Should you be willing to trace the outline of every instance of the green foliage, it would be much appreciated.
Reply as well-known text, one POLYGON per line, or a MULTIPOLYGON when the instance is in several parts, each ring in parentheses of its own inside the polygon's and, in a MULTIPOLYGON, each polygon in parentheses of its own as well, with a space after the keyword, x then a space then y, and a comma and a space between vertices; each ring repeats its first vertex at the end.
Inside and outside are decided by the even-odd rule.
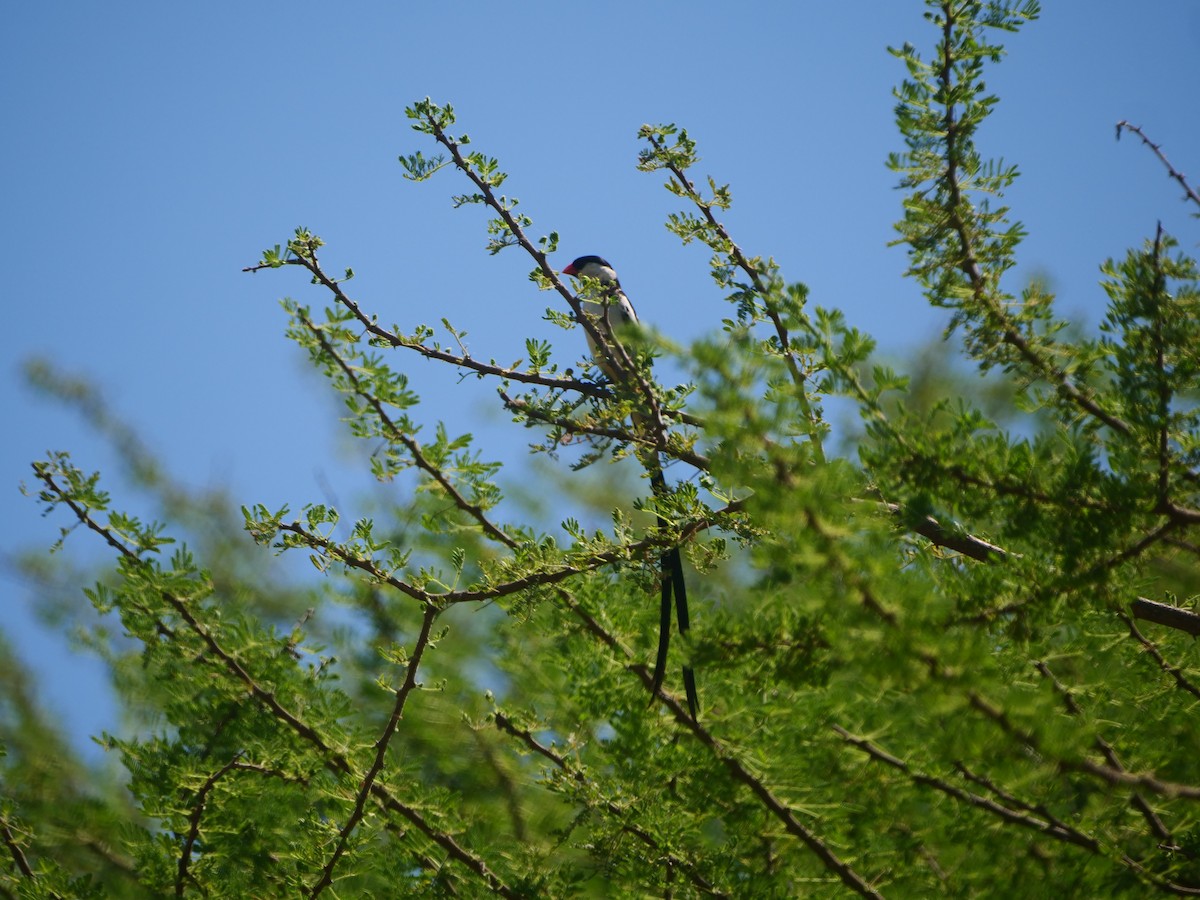
POLYGON ((0 665, 4 789, 0 801, 0 889, 10 896, 400 896, 895 895, 1139 896, 1200 891, 1200 767, 1194 601, 1200 500, 1196 384, 1200 368, 1200 272, 1163 232, 1102 270, 1110 307, 1097 338, 1066 326, 1043 285, 1011 285, 1022 230, 1000 202, 1018 172, 977 147, 979 127, 996 104, 982 77, 1003 55, 996 39, 1038 15, 1035 2, 928 2, 933 56, 905 45, 896 116, 906 150, 891 159, 905 193, 899 235, 929 302, 949 310, 966 359, 988 374, 985 381, 916 362, 904 373, 874 359, 874 342, 766 259, 743 251, 715 215, 733 202, 729 188, 710 177, 696 187, 697 142, 675 125, 642 126, 638 169, 659 174, 682 206, 666 222, 683 243, 702 242, 731 312, 711 336, 682 351, 647 329, 611 333, 586 316, 550 261, 559 233, 532 240, 497 161, 452 134, 453 108, 420 100, 406 114, 439 154, 400 157, 409 180, 458 175, 470 185, 453 205, 485 207, 488 252, 520 248, 533 262, 531 281, 557 297, 546 318, 566 330, 580 328, 605 351, 605 372, 543 340, 510 365, 470 357, 461 326, 387 328, 324 269, 322 240, 304 227, 250 268, 302 268, 329 307, 284 301, 288 332, 343 400, 349 433, 369 443, 374 476, 415 486, 403 507, 367 505, 350 517, 324 503, 293 512, 183 495, 92 392, 42 366, 33 374, 49 392, 80 407, 120 451, 136 482, 160 494, 167 526, 132 517, 63 452, 33 465, 38 501, 65 520, 62 537, 97 539, 117 564, 86 593, 105 625, 91 636, 136 727, 102 738, 125 781, 90 785, 55 729, 37 715, 16 664, 0 665), (478 452, 474 439, 428 420, 402 366, 410 356, 495 382, 500 402, 542 455, 523 485, 478 452), (661 555, 671 546, 685 549, 696 625, 671 651, 699 675, 701 714, 692 717, 677 685, 653 683, 661 555), (580 468, 629 456, 667 460, 668 487, 657 492, 612 468, 580 468), (823 411, 831 400, 859 411, 863 431, 840 453, 823 411), (691 377, 681 386, 658 383, 650 362, 672 356, 691 377), (553 492, 560 528, 547 528, 537 504, 553 492), (228 540, 235 520, 252 540, 228 540))

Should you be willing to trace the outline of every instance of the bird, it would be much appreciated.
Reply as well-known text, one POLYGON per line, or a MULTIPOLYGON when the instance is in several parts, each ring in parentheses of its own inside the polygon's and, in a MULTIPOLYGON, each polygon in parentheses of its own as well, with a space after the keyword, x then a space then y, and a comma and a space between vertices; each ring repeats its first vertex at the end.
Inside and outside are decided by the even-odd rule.
MULTIPOLYGON (((632 304, 622 289, 614 269, 604 258, 594 255, 586 255, 578 258, 562 270, 563 274, 581 279, 596 279, 600 284, 600 294, 582 292, 578 297, 582 310, 598 324, 602 319, 604 326, 601 335, 606 342, 611 340, 617 331, 624 326, 638 323, 638 318, 632 304)), ((590 329, 585 329, 586 338, 593 357, 601 369, 611 380, 618 380, 619 367, 614 366, 605 349, 600 347, 590 329)))
MULTIPOLYGON (((592 318, 604 343, 611 345, 621 327, 639 323, 636 311, 621 286, 615 270, 608 261, 598 255, 586 255, 577 258, 562 270, 562 274, 582 280, 595 280, 599 286, 585 287, 578 297, 583 314, 592 318)), ((679 547, 670 547, 660 555, 660 579, 661 585, 659 639, 651 690, 657 693, 664 681, 671 631, 671 614, 673 605, 681 636, 686 634, 690 628, 686 586, 679 547)), ((590 351, 599 368, 613 381, 620 380, 622 368, 609 357, 611 347, 601 347, 589 328, 585 330, 590 351)), ((639 456, 648 471, 653 492, 659 500, 668 494, 659 456, 656 452, 639 456)), ((699 707, 694 670, 685 664, 682 672, 689 711, 693 719, 697 719, 699 707)), ((635 429, 645 423, 645 416, 635 413, 631 416, 635 429)), ((668 524, 661 514, 657 514, 659 527, 665 530, 668 524)))

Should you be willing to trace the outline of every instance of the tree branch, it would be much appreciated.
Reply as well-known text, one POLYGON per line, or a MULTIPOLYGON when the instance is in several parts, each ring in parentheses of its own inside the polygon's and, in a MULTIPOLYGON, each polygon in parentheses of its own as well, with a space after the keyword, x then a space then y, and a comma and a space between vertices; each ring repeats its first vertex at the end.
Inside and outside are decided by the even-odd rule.
POLYGON ((1046 834, 1058 840, 1081 847, 1093 853, 1099 853, 1101 845, 1098 840, 1070 827, 1049 822, 1024 811, 1013 809, 984 796, 964 790, 942 779, 913 770, 907 763, 867 739, 853 734, 838 724, 832 724, 832 729, 843 741, 861 751, 874 760, 899 771, 915 784, 930 788, 996 816, 1009 823, 1046 834))
POLYGON ((974 691, 969 691, 968 696, 971 706, 997 725, 1003 732, 1013 738, 1025 749, 1033 751, 1046 758, 1054 758, 1060 767, 1089 774, 1109 784, 1143 788, 1153 793, 1168 797, 1177 797, 1190 800, 1200 800, 1200 786, 1164 781, 1151 774, 1137 774, 1084 759, 1067 759, 1049 754, 1032 733, 1015 725, 1004 711, 974 691))
MULTIPOLYGON (((1178 688, 1200 699, 1200 688, 1186 677, 1182 668, 1168 663, 1156 645, 1142 634, 1131 617, 1119 609, 1116 614, 1127 627, 1131 636, 1140 644, 1143 649, 1155 662, 1161 670, 1173 678, 1178 688)), ((1152 601, 1145 601, 1138 606, 1143 612, 1152 601)))
POLYGON ((407 698, 417 686, 416 676, 424 652, 430 641, 431 629, 440 611, 435 605, 426 605, 420 630, 406 668, 406 675, 403 684, 395 692, 395 700, 391 714, 377 742, 375 759, 363 778, 355 799, 353 810, 339 833, 337 846, 322 871, 321 877, 309 892, 309 896, 315 898, 332 884, 334 869, 347 848, 350 836, 364 816, 366 800, 386 762, 387 749, 400 721, 407 698))
POLYGON ((355 372, 334 348, 321 329, 317 328, 305 314, 298 313, 299 320, 318 340, 323 352, 335 362, 354 389, 355 393, 367 402, 395 441, 403 445, 417 466, 434 480, 446 493, 458 508, 476 520, 485 534, 513 550, 519 545, 517 541, 489 520, 481 506, 472 503, 462 496, 440 467, 433 464, 425 455, 419 442, 403 432, 392 420, 375 394, 363 388, 355 372))
POLYGON ((1000 547, 968 533, 948 529, 932 516, 925 516, 914 522, 908 521, 904 508, 899 504, 884 501, 882 505, 887 511, 907 525, 916 533, 926 538, 934 544, 954 551, 982 562, 991 562, 1009 557, 1009 552, 1000 547))
POLYGON ((1200 614, 1174 606, 1139 597, 1130 604, 1133 617, 1180 630, 1194 637, 1200 636, 1200 614))
MULTIPOLYGON (((345 293, 339 282, 326 274, 317 259, 315 250, 310 249, 309 254, 288 259, 288 264, 298 265, 308 270, 315 280, 330 291, 337 302, 350 311, 369 334, 392 347, 410 350, 429 359, 472 370, 478 374, 564 391, 571 391, 598 398, 611 397, 611 392, 595 382, 572 378, 561 378, 504 367, 478 360, 466 353, 454 354, 412 340, 380 326, 377 317, 367 315, 356 302, 345 293)), ((244 267, 243 271, 252 272, 265 266, 244 267)))
POLYGON ((1132 131, 1151 149, 1166 168, 1170 177, 1177 181, 1184 190, 1184 201, 1188 200, 1200 206, 1200 195, 1188 182, 1185 176, 1174 168, 1161 149, 1160 145, 1153 142, 1148 138, 1139 126, 1135 126, 1125 120, 1120 120, 1116 126, 1116 137, 1119 141, 1123 130, 1132 131))
POLYGON ((240 761, 243 753, 239 751, 233 758, 205 780, 198 791, 189 818, 189 829, 182 846, 178 863, 175 884, 175 897, 183 897, 185 892, 185 882, 190 878, 189 867, 193 850, 200 831, 200 825, 210 794, 219 780, 234 769, 245 768, 260 770, 255 766, 244 766, 240 761))
POLYGON ((782 823, 786 831, 799 840, 832 872, 850 889, 862 896, 874 898, 883 897, 876 889, 843 860, 814 832, 801 823, 795 812, 743 764, 731 749, 715 737, 691 715, 683 702, 655 682, 653 675, 646 665, 632 662, 633 653, 592 616, 564 592, 559 592, 567 606, 583 623, 589 632, 627 660, 626 670, 637 676, 649 693, 668 708, 678 724, 693 735, 724 767, 733 779, 749 789, 763 807, 782 823))
MULTIPOLYGON (((971 228, 962 216, 961 210, 967 203, 962 193, 958 170, 960 127, 956 119, 954 103, 947 101, 945 107, 944 122, 945 160, 946 166, 943 181, 949 196, 945 211, 960 245, 961 270, 968 276, 973 298, 999 326, 1003 341, 1011 346, 1043 377, 1053 384, 1060 395, 1112 429, 1126 436, 1132 435, 1132 427, 1119 417, 1110 413, 1075 385, 1068 374, 1038 352, 1016 327, 1008 314, 992 296, 979 262, 971 228)), ((945 1, 942 5, 943 23, 942 56, 939 74, 942 89, 946 97, 955 97, 954 67, 957 60, 954 55, 953 30, 957 23, 954 3, 945 1)))
POLYGON ((815 435, 816 420, 807 397, 807 379, 795 357, 786 325, 770 300, 770 292, 757 268, 734 241, 723 224, 718 221, 712 211, 712 204, 704 202, 683 169, 671 159, 662 140, 649 131, 643 131, 643 136, 656 151, 657 157, 678 182, 679 186, 700 212, 723 244, 729 256, 750 280, 762 303, 762 308, 775 330, 777 339, 790 376, 796 388, 797 401, 812 430, 809 435, 815 459, 824 462, 824 448, 815 435))
MULTIPOLYGON (((611 800, 604 799, 601 803, 608 814, 617 820, 621 830, 633 836, 656 853, 661 853, 669 866, 680 869, 698 889, 711 896, 724 897, 728 895, 714 887, 712 883, 699 872, 695 864, 673 852, 643 828, 629 820, 627 811, 611 800)), ((497 711, 493 718, 498 729, 516 738, 532 751, 548 760, 582 789, 581 793, 587 798, 586 802, 591 805, 590 797, 599 795, 599 789, 579 767, 573 765, 564 757, 537 740, 529 730, 520 727, 501 712, 497 711)))
MULTIPOLYGON (((360 781, 348 757, 329 744, 319 732, 285 707, 272 691, 261 685, 237 659, 218 642, 214 634, 200 622, 190 609, 188 601, 161 589, 158 594, 183 620, 204 645, 207 652, 199 657, 215 667, 214 659, 244 687, 257 702, 303 740, 317 750, 324 766, 336 775, 360 781)), ((486 883, 492 891, 515 900, 522 895, 509 886, 479 857, 459 844, 453 836, 437 829, 416 809, 400 801, 384 786, 375 781, 370 788, 371 793, 383 807, 405 818, 426 836, 486 883)), ((148 571, 150 565, 116 538, 111 531, 98 523, 68 494, 61 489, 49 472, 35 468, 36 474, 59 499, 66 504, 87 527, 98 534, 136 568, 148 571)))
POLYGON ((9 852, 17 869, 25 878, 32 879, 36 878, 35 874, 27 859, 21 846, 14 834, 7 816, 0 812, 0 838, 9 852))
MULTIPOLYGON (((558 584, 574 576, 635 558, 644 553, 675 545, 659 535, 651 535, 640 540, 586 556, 577 564, 540 571, 489 587, 471 590, 455 590, 436 593, 422 589, 379 568, 370 560, 352 554, 340 545, 304 528, 299 522, 278 523, 278 530, 296 534, 307 545, 320 551, 336 561, 369 574, 374 580, 388 585, 416 600, 441 606, 452 604, 490 601, 536 587, 558 584)), ((679 542, 685 542, 701 532, 718 525, 721 517, 741 511, 743 501, 733 501, 709 517, 686 521, 679 526, 679 542)))
POLYGON ((544 423, 556 426, 569 433, 587 434, 636 445, 651 451, 659 452, 688 464, 701 471, 708 471, 711 464, 708 458, 700 454, 658 442, 645 436, 644 432, 619 428, 587 424, 570 418, 555 416, 546 411, 535 408, 517 398, 513 398, 501 389, 499 394, 506 407, 512 411, 544 423))
MULTIPOLYGON (((835 723, 832 728, 846 743, 861 751, 874 760, 903 773, 912 783, 932 789, 993 815, 1008 823, 1044 834, 1058 841, 1078 847, 1096 856, 1106 856, 1104 843, 1099 839, 1056 819, 1052 821, 1006 806, 987 797, 964 790, 941 779, 914 770, 904 761, 889 753, 867 739, 854 735, 835 723)), ((1179 896, 1193 896, 1200 893, 1199 889, 1173 882, 1154 873, 1124 852, 1117 852, 1115 861, 1128 868, 1160 889, 1179 896)))
MULTIPOLYGON (((1156 838, 1165 845, 1177 850, 1181 849, 1161 819, 1145 799, 1136 791, 1131 794, 1130 803, 1141 815, 1156 838)), ((1039 660, 1035 664, 1036 670, 1047 679, 1062 699, 1069 714, 1075 717, 1082 717, 1082 711, 1069 689, 1057 679, 1044 661, 1039 660)), ((1098 751, 1102 754, 1110 768, 1119 771, 1125 771, 1113 747, 1103 738, 1098 735, 1093 740, 1098 751)))

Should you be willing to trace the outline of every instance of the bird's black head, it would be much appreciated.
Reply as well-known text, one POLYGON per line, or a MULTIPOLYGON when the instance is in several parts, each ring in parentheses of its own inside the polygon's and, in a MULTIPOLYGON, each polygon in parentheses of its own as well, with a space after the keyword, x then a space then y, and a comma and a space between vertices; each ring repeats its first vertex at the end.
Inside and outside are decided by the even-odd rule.
POLYGON ((585 255, 576 259, 561 271, 566 275, 592 277, 605 281, 616 281, 615 269, 602 257, 596 255, 585 255))

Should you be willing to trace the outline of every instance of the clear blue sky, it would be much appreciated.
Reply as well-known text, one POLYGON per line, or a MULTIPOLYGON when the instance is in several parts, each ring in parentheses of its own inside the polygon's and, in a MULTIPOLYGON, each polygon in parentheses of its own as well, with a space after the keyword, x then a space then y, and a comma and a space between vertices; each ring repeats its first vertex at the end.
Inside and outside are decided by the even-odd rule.
MULTIPOLYGON (((409 129, 403 107, 424 95, 453 103, 477 148, 499 158, 537 233, 562 234, 561 264, 585 252, 612 260, 642 316, 681 342, 715 330, 726 310, 706 272, 706 253, 680 245, 661 225, 674 203, 655 177, 635 171, 636 129, 644 122, 677 121, 700 142, 703 173, 732 184, 735 207, 724 219, 746 250, 779 259, 788 278, 809 283, 814 303, 844 308, 850 320, 896 354, 927 339, 943 322, 901 278, 904 251, 887 247, 901 199, 883 159, 899 147, 889 92, 903 68, 884 48, 909 40, 926 49, 934 39, 919 2, 684 3, 26 3, 7 6, 0 78, 5 127, 0 233, 6 265, 6 342, 0 384, 6 439, 0 443, 0 608, 3 627, 44 680, 43 697, 79 737, 114 725, 97 665, 67 654, 67 644, 35 621, 36 594, 12 571, 12 553, 53 541, 56 525, 16 488, 47 449, 69 449, 84 468, 111 468, 111 456, 68 414, 33 395, 21 382, 20 363, 38 355, 95 380, 185 483, 195 487, 227 483, 238 502, 299 505, 334 492, 350 498, 367 482, 339 453, 335 405, 282 334, 281 295, 324 303, 295 271, 242 275, 262 250, 306 224, 327 239, 326 261, 359 273, 350 287, 366 308, 406 328, 447 318, 468 331, 475 356, 518 359, 526 336, 552 337, 573 352, 540 318, 549 298, 525 281, 531 263, 514 251, 489 258, 479 209, 452 210, 448 196, 465 188, 451 171, 422 186, 403 181, 396 155, 432 147, 409 129)), ((1200 230, 1155 159, 1132 138, 1114 141, 1114 123, 1124 118, 1144 126, 1182 170, 1200 177, 1200 5, 1194 0, 1051 2, 1040 20, 1008 40, 1009 58, 987 81, 1004 99, 984 135, 984 151, 1019 164, 1024 175, 1008 199, 1030 232, 1016 277, 1047 274, 1065 309, 1094 324, 1104 312, 1096 266, 1151 235, 1158 220, 1194 250, 1200 230)), ((485 435, 490 457, 519 457, 527 436, 499 427, 491 390, 420 365, 413 369, 428 418, 485 435)), ((87 536, 75 535, 67 549, 87 550, 87 536)))

